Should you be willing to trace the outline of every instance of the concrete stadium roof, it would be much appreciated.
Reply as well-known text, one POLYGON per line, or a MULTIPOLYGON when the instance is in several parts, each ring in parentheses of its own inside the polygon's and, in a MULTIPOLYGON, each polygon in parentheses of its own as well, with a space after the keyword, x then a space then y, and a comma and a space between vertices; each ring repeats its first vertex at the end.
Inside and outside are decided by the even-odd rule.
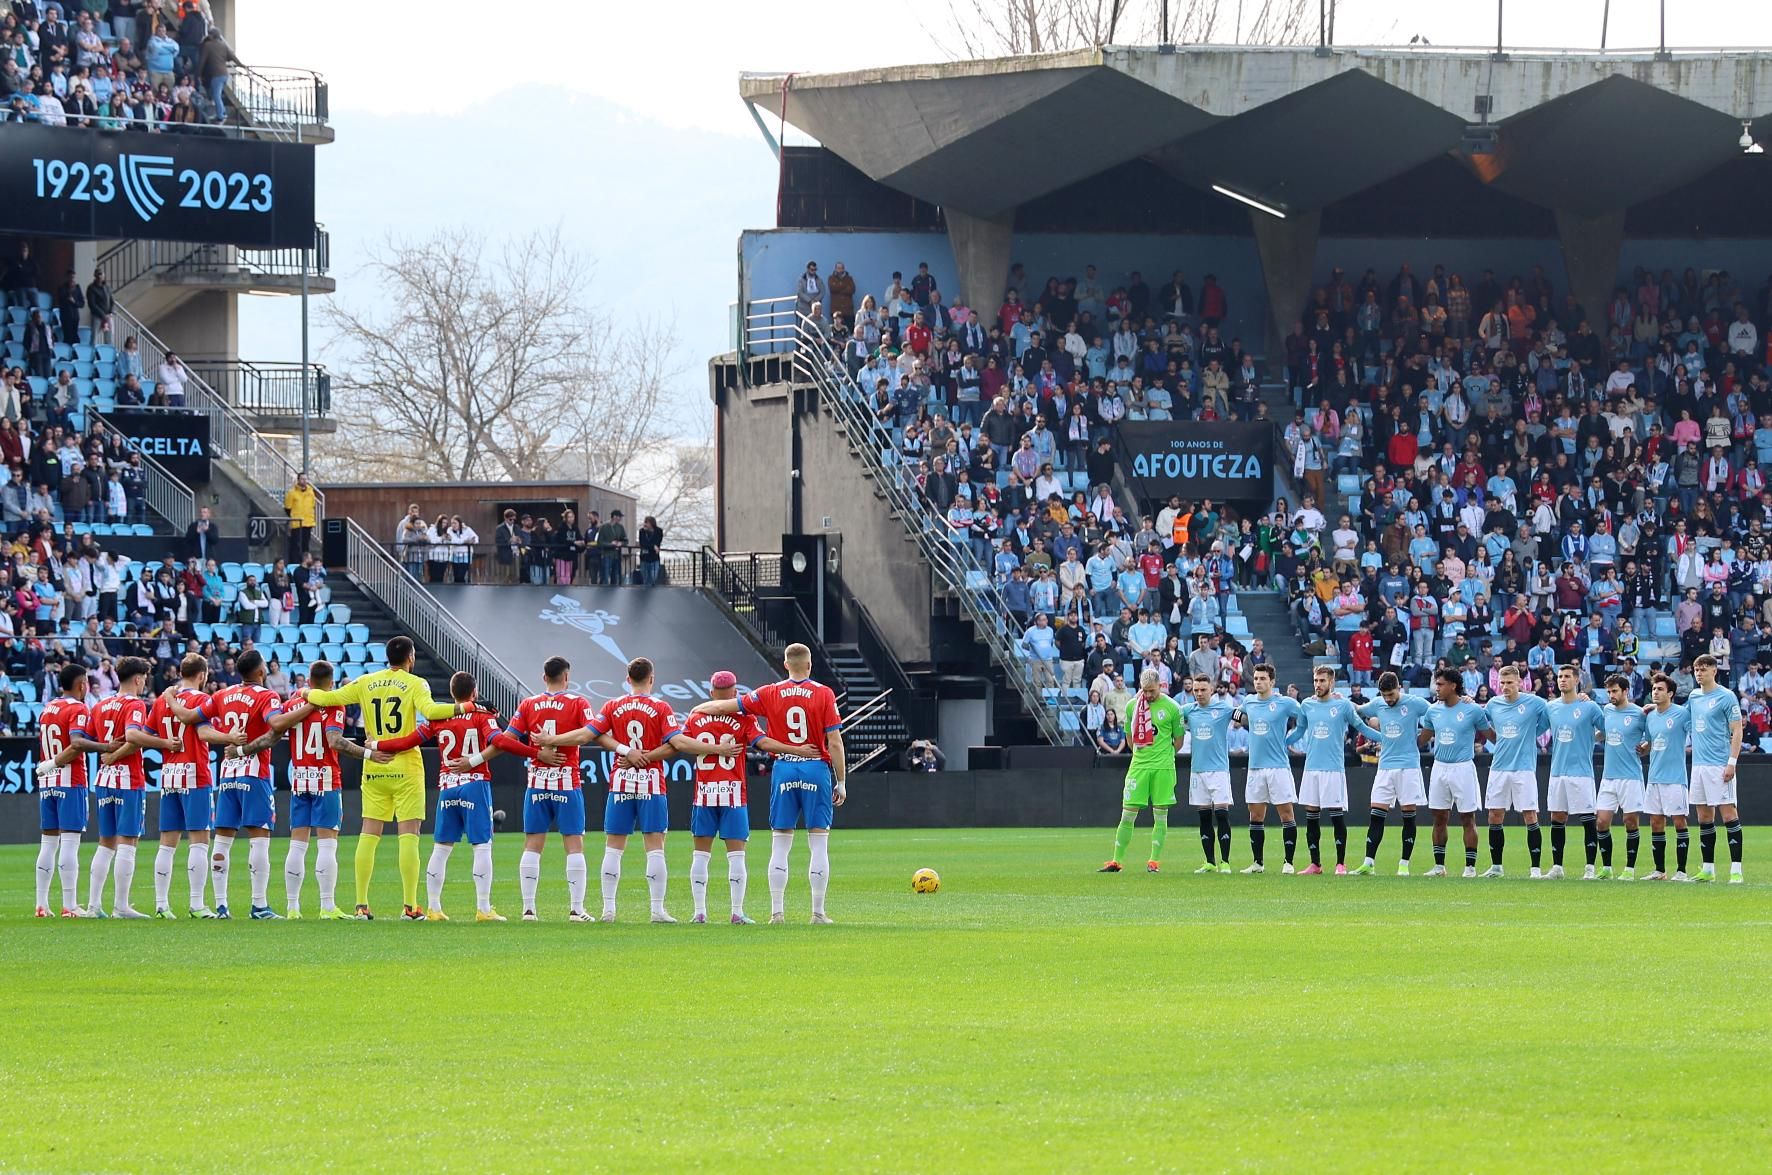
POLYGON ((1150 48, 1109 47, 1046 55, 825 74, 746 74, 740 80, 740 97, 772 118, 784 118, 869 176, 896 190, 974 217, 1001 220, 1021 204, 1141 156, 1200 188, 1220 185, 1292 214, 1313 212, 1445 153, 1460 153, 1477 177, 1523 199, 1581 218, 1606 216, 1690 181, 1737 154, 1744 120, 1762 134, 1772 130, 1772 51, 1583 54, 1526 50, 1496 60, 1491 53, 1430 48, 1343 48, 1182 46, 1172 53, 1150 48), (1490 95, 1498 139, 1490 153, 1463 156, 1460 147, 1481 95, 1490 95))

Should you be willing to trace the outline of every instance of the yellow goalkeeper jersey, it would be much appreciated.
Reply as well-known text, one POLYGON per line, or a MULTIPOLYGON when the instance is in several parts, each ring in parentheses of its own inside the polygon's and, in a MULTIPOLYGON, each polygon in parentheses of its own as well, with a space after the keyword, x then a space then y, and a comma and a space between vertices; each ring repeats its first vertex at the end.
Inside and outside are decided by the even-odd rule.
MULTIPOLYGON (((438 721, 454 716, 457 711, 454 702, 434 702, 429 682, 407 671, 389 668, 365 675, 335 690, 308 690, 307 699, 320 706, 360 705, 367 738, 377 742, 405 737, 415 732, 421 719, 438 721)), ((380 765, 370 760, 364 764, 364 778, 423 778, 422 758, 418 750, 413 748, 395 754, 392 762, 380 765)))

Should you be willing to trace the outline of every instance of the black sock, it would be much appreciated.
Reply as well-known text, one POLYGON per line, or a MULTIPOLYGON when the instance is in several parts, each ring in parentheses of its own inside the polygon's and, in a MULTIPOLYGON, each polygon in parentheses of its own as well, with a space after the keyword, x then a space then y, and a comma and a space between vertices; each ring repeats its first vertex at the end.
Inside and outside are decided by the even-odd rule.
POLYGON ((1264 859, 1265 825, 1252 823, 1249 828, 1249 837, 1252 859, 1255 864, 1262 864, 1264 859))
POLYGON ((1467 868, 1474 869, 1477 863, 1478 849, 1474 846, 1466 847, 1465 854, 1465 865, 1467 868))
POLYGON ((1345 814, 1340 811, 1335 811, 1331 817, 1332 830, 1336 851, 1337 865, 1345 865, 1347 841, 1347 832, 1345 814))
POLYGON ((1447 846, 1436 842, 1433 846, 1433 853, 1435 862, 1437 866, 1444 866, 1447 850, 1447 846))
POLYGON ((1285 862, 1289 865, 1293 862, 1297 845, 1297 827, 1295 821, 1283 821, 1282 826, 1282 836, 1285 862))
POLYGON ((1199 828, 1199 835, 1206 863, 1211 864, 1215 862, 1215 846, 1213 830, 1213 817, 1211 809, 1202 809, 1198 812, 1199 828))
POLYGON ((1407 862, 1411 860, 1416 838, 1417 829, 1415 816, 1411 813, 1404 816, 1402 823, 1402 861, 1407 862))
POLYGON ((1312 865, 1320 865, 1320 812, 1306 812, 1306 841, 1312 865))
POLYGON ((1375 859, 1384 836, 1386 824, 1386 813, 1375 810, 1370 815, 1365 855, 1368 858, 1375 859))
POLYGON ((1699 827, 1702 862, 1707 866, 1713 866, 1715 854, 1716 838, 1714 823, 1701 823, 1699 827))
POLYGON ((1626 863, 1627 867, 1634 869, 1638 856, 1640 845, 1640 829, 1627 829, 1626 836, 1626 863))
POLYGON ((1655 872, 1660 873, 1665 872, 1666 856, 1666 836, 1664 832, 1656 832, 1651 835, 1652 849, 1652 857, 1655 872))
POLYGON ((1587 866, 1591 868, 1595 863, 1598 840, 1597 827, 1594 814, 1583 814, 1580 818, 1583 832, 1585 857, 1587 866))
POLYGON ((1613 849, 1612 833, 1609 828, 1603 832, 1596 830, 1596 835, 1601 862, 1605 867, 1610 868, 1612 863, 1613 849))
POLYGON ((1689 853, 1689 829, 1677 829, 1676 834, 1676 848, 1677 870, 1683 873, 1686 869, 1689 853))
POLYGON ((1531 867, 1536 868, 1540 867, 1542 855, 1542 828, 1535 822, 1527 826, 1527 836, 1531 867))
POLYGON ((1739 865, 1742 860, 1743 838, 1742 826, 1738 818, 1725 825, 1726 839, 1732 863, 1739 865))
POLYGON ((1566 824, 1559 822, 1553 822, 1551 826, 1551 836, 1552 860, 1553 868, 1562 866, 1566 839, 1566 824))
POLYGON ((1505 831, 1503 826, 1499 824, 1490 824, 1488 831, 1488 842, 1493 865, 1500 866, 1503 861, 1505 846, 1505 831))
POLYGON ((1215 814, 1220 854, 1220 860, 1228 865, 1231 854, 1232 832, 1231 828, 1230 813, 1228 809, 1218 809, 1215 814))

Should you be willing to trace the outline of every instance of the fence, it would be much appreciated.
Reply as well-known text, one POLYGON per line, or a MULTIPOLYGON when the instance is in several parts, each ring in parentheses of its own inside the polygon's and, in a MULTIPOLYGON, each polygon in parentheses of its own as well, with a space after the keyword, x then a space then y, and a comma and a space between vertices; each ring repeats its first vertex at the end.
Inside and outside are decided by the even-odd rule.
MULTIPOLYGON (((300 416, 303 410, 302 366, 298 363, 265 363, 236 359, 186 358, 187 366, 226 401, 244 412, 262 416, 300 416)), ((331 375, 321 364, 309 364, 306 409, 310 416, 321 419, 330 415, 331 375)))
POLYGON ((97 268, 105 272, 114 295, 150 274, 231 274, 246 273, 270 276, 301 276, 306 251, 310 276, 327 275, 330 264, 330 236, 324 227, 316 224, 314 248, 309 252, 298 248, 256 249, 221 245, 133 238, 115 245, 98 256, 97 268))
MULTIPOLYGON (((538 548, 504 549, 509 561, 501 560, 499 544, 483 542, 457 545, 433 545, 427 541, 408 544, 385 542, 380 544, 389 557, 408 569, 416 579, 434 583, 457 582, 586 586, 604 583, 602 560, 594 547, 581 550, 574 556, 561 555, 572 563, 572 575, 565 580, 557 576, 553 552, 537 554, 538 548), (457 578, 456 567, 466 567, 462 580, 457 578)), ((683 549, 660 549, 659 585, 695 586, 700 584, 699 552, 683 549)), ((633 585, 643 566, 638 547, 623 547, 617 556, 619 569, 613 585, 633 585)))
POLYGON ((310 128, 327 125, 329 116, 329 91, 323 76, 312 70, 283 67, 251 67, 236 65, 229 78, 226 99, 246 123, 257 129, 299 142, 310 128))
POLYGON ((397 618, 408 632, 452 668, 472 673, 479 684, 482 698, 506 714, 511 714, 527 692, 516 675, 459 623, 408 570, 354 521, 347 518, 347 570, 360 587, 397 618))

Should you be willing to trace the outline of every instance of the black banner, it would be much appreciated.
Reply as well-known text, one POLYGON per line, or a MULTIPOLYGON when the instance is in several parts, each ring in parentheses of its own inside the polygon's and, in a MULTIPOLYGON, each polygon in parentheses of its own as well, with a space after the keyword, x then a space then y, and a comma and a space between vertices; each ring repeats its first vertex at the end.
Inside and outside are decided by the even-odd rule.
POLYGON ((105 414, 105 419, 124 436, 126 445, 152 459, 188 486, 206 486, 210 479, 211 440, 209 416, 200 412, 168 409, 154 410, 115 409, 105 414))
POLYGON ((1130 485, 1147 498, 1162 500, 1176 494, 1185 499, 1211 498, 1222 501, 1268 501, 1273 495, 1274 426, 1270 423, 1166 421, 1121 423, 1118 427, 1120 460, 1130 485))
POLYGON ((314 175, 313 146, 182 134, 83 130, 14 124, 0 136, 0 233, 35 234, 86 239, 152 238, 258 247, 305 248, 314 244, 314 175))

